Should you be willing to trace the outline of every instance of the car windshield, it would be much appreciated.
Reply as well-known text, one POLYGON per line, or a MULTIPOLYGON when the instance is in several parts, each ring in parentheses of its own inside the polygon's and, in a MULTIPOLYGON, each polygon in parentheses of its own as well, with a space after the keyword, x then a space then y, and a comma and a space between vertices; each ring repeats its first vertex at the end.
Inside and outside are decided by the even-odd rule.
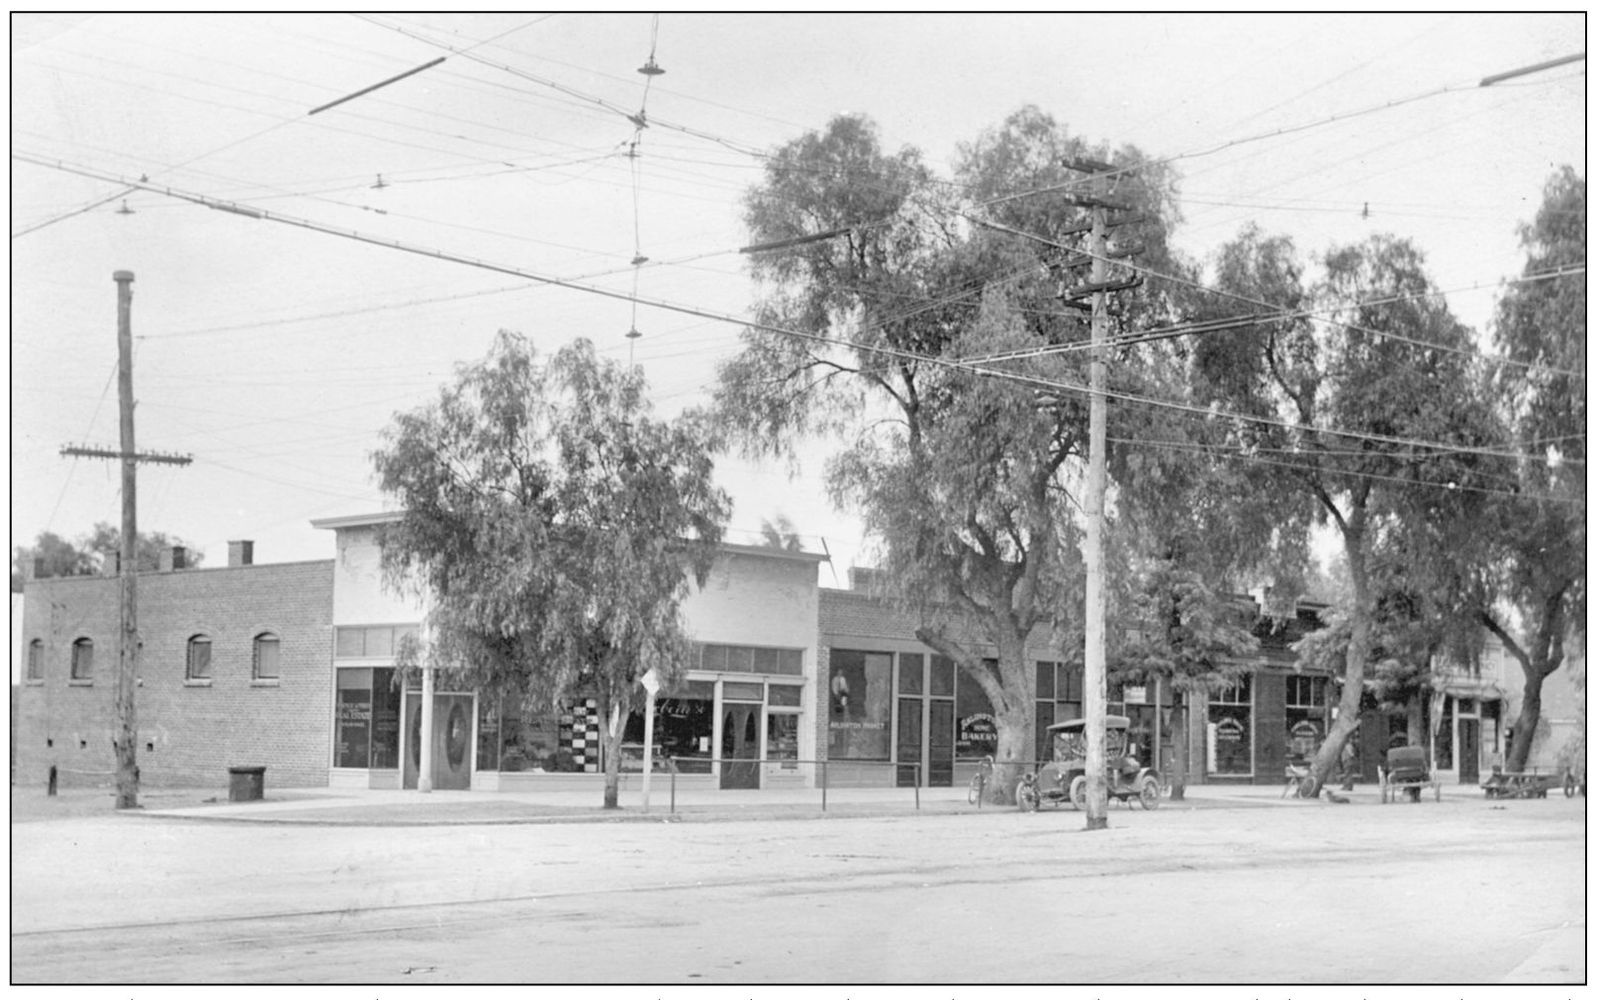
MULTIPOLYGON (((1083 727, 1075 727, 1070 729, 1056 730, 1054 742, 1055 760, 1086 759, 1086 735, 1083 727)), ((1126 753, 1127 735, 1125 728, 1111 727, 1106 729, 1106 755, 1112 757, 1122 756, 1126 753)))

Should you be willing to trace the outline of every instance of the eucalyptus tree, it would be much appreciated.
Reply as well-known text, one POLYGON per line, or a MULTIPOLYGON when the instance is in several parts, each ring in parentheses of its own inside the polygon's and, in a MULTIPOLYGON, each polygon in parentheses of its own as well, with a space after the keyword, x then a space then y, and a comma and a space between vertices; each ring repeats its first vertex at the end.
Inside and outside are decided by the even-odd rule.
MULTIPOLYGON (((917 615, 919 639, 951 660, 987 696, 997 723, 1001 794, 1014 788, 1014 769, 1033 756, 1035 676, 1026 658, 1027 643, 1080 622, 1080 580, 1071 492, 1087 440, 1087 398, 1072 391, 1040 404, 1037 385, 1085 385, 1086 357, 1070 347, 1088 339, 1087 315, 1058 300, 1075 253, 1068 244, 1087 218, 1081 177, 1063 164, 1095 151, 1037 108, 1025 108, 959 150, 951 181, 937 178, 917 150, 885 151, 868 120, 847 115, 776 150, 746 204, 752 272, 762 289, 739 353, 719 370, 718 404, 730 440, 754 455, 791 456, 803 442, 825 437, 839 446, 827 469, 833 501, 859 512, 879 546, 885 596, 917 615)), ((1135 238, 1156 265, 1170 262, 1166 234, 1175 216, 1170 174, 1158 167, 1123 175, 1115 196, 1144 213, 1135 238)), ((1116 323, 1127 328, 1161 309, 1157 294, 1125 295, 1116 323)), ((1122 165, 1142 161, 1136 150, 1122 148, 1110 158, 1122 165)))
POLYGON ((1258 487, 1279 497, 1283 519, 1311 518, 1334 529, 1346 561, 1351 593, 1339 712, 1314 760, 1304 795, 1318 794, 1356 725, 1374 641, 1378 593, 1373 566, 1382 553, 1407 550, 1430 588, 1452 570, 1437 543, 1445 537, 1416 528, 1467 524, 1498 485, 1493 463, 1502 440, 1478 389, 1479 361, 1470 331, 1452 316, 1425 271, 1422 255, 1406 241, 1382 235, 1326 253, 1320 281, 1306 285, 1303 265, 1289 239, 1265 236, 1252 226, 1222 250, 1217 263, 1215 308, 1243 314, 1236 328, 1200 339, 1195 347, 1194 386, 1197 399, 1212 406, 1213 421, 1258 487))
POLYGON ((671 422, 651 418, 640 371, 598 359, 590 342, 578 339, 544 361, 522 336, 501 332, 485 360, 462 366, 434 403, 396 416, 373 458, 381 488, 403 507, 403 517, 384 528, 381 538, 384 577, 397 587, 419 587, 426 599, 425 642, 407 646, 403 666, 430 664, 468 685, 527 700, 530 710, 553 710, 580 696, 595 698, 606 727, 604 807, 616 808, 623 725, 644 675, 654 669, 667 687, 685 671, 691 648, 678 609, 693 580, 705 584, 731 505, 713 482, 707 426, 693 411, 671 422))
POLYGON ((1539 727, 1543 681, 1564 663, 1567 636, 1585 633, 1586 333, 1586 179, 1567 166, 1549 179, 1538 214, 1520 233, 1527 258, 1521 279, 1500 299, 1493 335, 1494 347, 1506 360, 1495 366, 1489 389, 1500 404, 1520 457, 1510 469, 1512 496, 1499 498, 1483 528, 1490 551, 1479 610, 1480 621, 1518 662, 1524 676, 1521 707, 1505 763, 1512 770, 1524 769, 1539 727))

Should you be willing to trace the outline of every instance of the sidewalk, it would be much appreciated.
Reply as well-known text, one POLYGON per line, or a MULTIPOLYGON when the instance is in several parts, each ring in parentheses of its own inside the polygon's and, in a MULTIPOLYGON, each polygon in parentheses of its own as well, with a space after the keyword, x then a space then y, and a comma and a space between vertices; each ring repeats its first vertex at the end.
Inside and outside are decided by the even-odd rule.
MULTIPOLYGON (((624 786, 619 795, 620 809, 603 810, 598 788, 579 791, 515 792, 316 789, 269 790, 265 801, 227 802, 143 809, 133 815, 150 818, 299 825, 376 826, 414 826, 597 822, 660 822, 926 815, 975 815, 1013 810, 1014 806, 970 805, 964 788, 914 788, 828 789, 824 808, 820 789, 718 790, 677 790, 674 802, 669 787, 653 787, 648 811, 644 811, 641 790, 624 786)), ((1185 801, 1162 800, 1160 809, 1271 808, 1341 808, 1326 801, 1284 798, 1276 786, 1188 786, 1185 801)), ((1343 794, 1354 804, 1374 805, 1380 801, 1376 787, 1371 786, 1343 794)), ((1111 799, 1110 813, 1130 807, 1111 799)), ((1069 810, 1069 806, 1044 807, 1069 810)))

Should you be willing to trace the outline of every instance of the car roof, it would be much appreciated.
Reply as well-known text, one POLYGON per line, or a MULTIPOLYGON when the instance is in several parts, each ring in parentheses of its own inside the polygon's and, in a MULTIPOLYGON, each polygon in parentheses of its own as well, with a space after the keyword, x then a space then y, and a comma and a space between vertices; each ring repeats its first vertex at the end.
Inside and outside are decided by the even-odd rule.
MULTIPOLYGON (((1073 719, 1046 727, 1049 733, 1079 730, 1085 727, 1086 719, 1073 719)), ((1106 729, 1129 728, 1130 720, 1127 716, 1113 715, 1105 715, 1106 729)))

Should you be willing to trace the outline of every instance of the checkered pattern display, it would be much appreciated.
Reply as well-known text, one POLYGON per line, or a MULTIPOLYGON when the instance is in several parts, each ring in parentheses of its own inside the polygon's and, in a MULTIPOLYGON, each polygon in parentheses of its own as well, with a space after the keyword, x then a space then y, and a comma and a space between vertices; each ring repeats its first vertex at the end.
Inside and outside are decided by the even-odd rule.
POLYGON ((600 723, 598 706, 596 699, 586 699, 581 703, 572 706, 560 716, 560 744, 570 750, 579 770, 592 773, 599 771, 600 759, 600 723))

